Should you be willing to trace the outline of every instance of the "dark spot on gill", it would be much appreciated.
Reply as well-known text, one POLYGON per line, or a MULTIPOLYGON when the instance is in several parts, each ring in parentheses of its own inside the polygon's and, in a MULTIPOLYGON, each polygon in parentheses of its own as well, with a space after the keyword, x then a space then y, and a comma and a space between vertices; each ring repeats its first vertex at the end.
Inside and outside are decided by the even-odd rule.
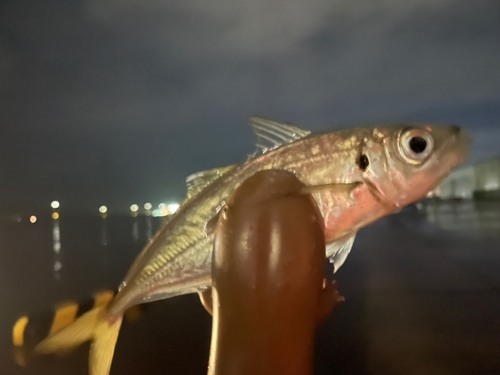
POLYGON ((369 165, 369 161, 368 157, 364 154, 362 154, 357 158, 356 163, 362 171, 366 171, 369 165))

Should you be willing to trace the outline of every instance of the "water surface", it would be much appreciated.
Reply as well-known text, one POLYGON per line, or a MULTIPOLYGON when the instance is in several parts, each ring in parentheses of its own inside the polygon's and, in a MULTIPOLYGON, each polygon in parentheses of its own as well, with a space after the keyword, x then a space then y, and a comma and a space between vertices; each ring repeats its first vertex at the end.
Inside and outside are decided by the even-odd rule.
MULTIPOLYGON (((402 213, 388 217, 361 231, 350 256, 336 276, 346 302, 318 329, 316 349, 316 374, 451 374, 500 374, 500 203, 493 201, 465 202, 430 202, 405 209, 402 213)), ((40 218, 35 224, 5 220, 0 223, 0 374, 11 375, 87 374, 87 345, 65 356, 28 358, 24 364, 14 353, 10 340, 12 325, 21 314, 40 316, 49 314, 54 305, 68 299, 86 301, 96 291, 107 288, 116 288, 139 251, 160 224, 160 219, 111 216, 104 220, 97 216, 66 216, 62 213, 60 219, 40 218)), ((195 294, 149 304, 138 321, 124 325, 120 334, 111 374, 206 374, 212 318, 203 310, 195 294)))

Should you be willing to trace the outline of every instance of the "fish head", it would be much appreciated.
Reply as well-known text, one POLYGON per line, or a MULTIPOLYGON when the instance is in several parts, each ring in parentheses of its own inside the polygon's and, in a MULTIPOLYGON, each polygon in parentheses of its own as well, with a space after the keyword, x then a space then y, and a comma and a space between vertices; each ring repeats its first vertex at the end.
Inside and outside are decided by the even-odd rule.
POLYGON ((422 125, 420 126, 400 126, 392 128, 378 129, 373 130, 374 137, 369 138, 363 150, 366 160, 358 160, 359 167, 366 167, 363 178, 379 201, 395 209, 403 207, 420 199, 433 189, 448 176, 450 172, 466 160, 471 142, 470 138, 465 130, 455 125, 446 126, 442 125, 422 125))

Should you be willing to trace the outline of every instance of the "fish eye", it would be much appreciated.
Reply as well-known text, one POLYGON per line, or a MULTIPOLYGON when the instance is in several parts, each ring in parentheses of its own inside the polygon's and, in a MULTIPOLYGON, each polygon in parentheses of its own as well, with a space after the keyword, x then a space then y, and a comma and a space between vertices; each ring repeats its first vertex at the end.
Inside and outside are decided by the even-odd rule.
POLYGON ((414 128, 403 130, 399 138, 398 146, 401 154, 406 161, 412 164, 419 164, 426 160, 426 159, 432 152, 434 144, 434 139, 430 133, 422 129, 414 128))
POLYGON ((412 151, 417 154, 424 152, 427 146, 427 142, 424 138, 417 136, 414 137, 409 140, 409 146, 412 151))

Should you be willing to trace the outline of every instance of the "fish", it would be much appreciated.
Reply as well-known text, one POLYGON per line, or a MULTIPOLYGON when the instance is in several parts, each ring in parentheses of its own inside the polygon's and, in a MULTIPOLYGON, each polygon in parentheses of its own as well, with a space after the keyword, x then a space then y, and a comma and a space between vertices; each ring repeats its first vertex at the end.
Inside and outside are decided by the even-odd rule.
POLYGON ((242 182, 257 172, 274 169, 292 172, 305 185, 304 193, 313 197, 324 220, 326 256, 333 262, 335 273, 345 261, 353 245, 354 239, 359 229, 420 199, 435 187, 455 168, 466 160, 470 144, 470 138, 465 130, 455 125, 408 124, 382 125, 314 133, 291 124, 256 116, 249 120, 257 139, 257 149, 243 164, 227 166, 193 174, 187 178, 187 197, 179 208, 159 230, 134 261, 116 295, 109 304, 92 309, 66 328, 42 341, 35 349, 41 353, 51 353, 75 347, 86 341, 91 340, 89 371, 90 375, 108 375, 124 312, 132 306, 185 294, 198 292, 211 286, 211 263, 216 222, 225 202, 242 182))

